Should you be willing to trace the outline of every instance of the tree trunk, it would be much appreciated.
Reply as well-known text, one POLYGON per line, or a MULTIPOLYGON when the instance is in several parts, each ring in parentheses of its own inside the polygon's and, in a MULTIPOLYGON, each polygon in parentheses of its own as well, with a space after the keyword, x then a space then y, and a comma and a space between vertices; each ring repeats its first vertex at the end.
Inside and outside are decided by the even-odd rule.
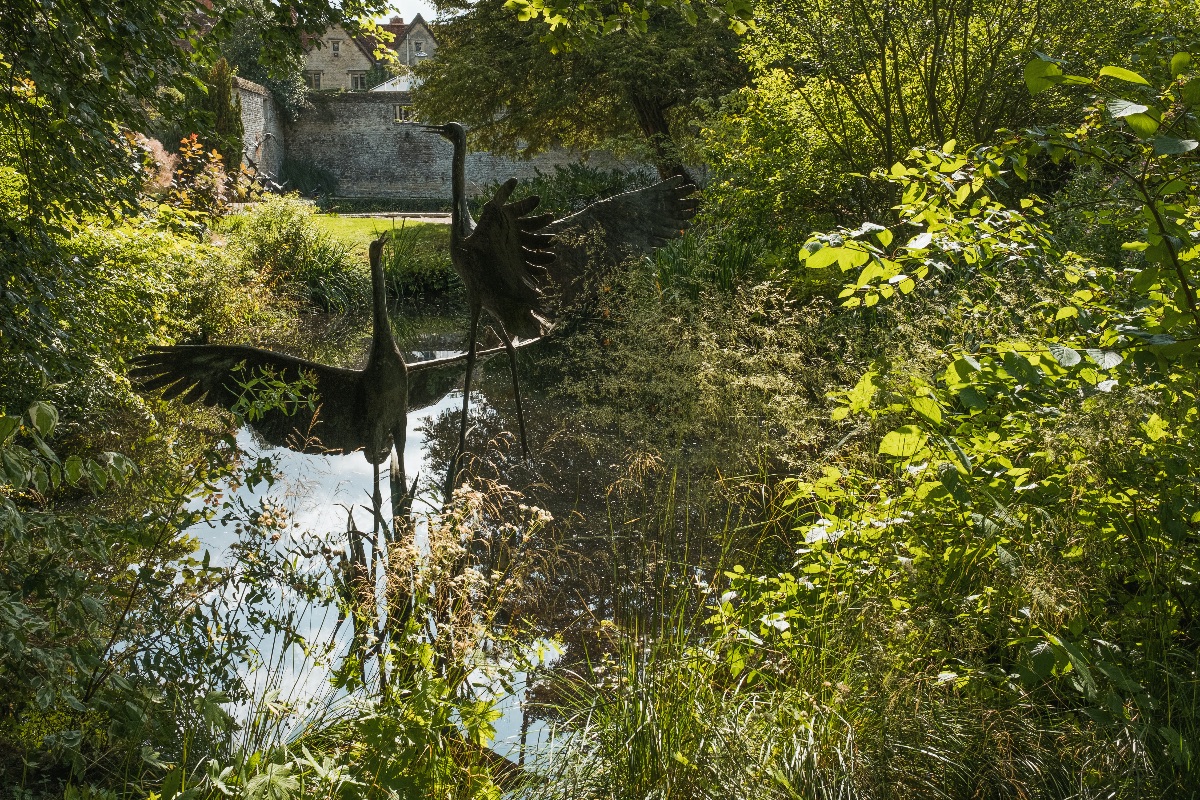
POLYGON ((655 96, 643 94, 632 88, 628 92, 629 100, 643 134, 652 145, 655 155, 655 165, 660 176, 663 180, 675 176, 683 176, 690 181, 691 177, 685 169, 677 147, 670 136, 669 127, 665 115, 671 104, 655 96))

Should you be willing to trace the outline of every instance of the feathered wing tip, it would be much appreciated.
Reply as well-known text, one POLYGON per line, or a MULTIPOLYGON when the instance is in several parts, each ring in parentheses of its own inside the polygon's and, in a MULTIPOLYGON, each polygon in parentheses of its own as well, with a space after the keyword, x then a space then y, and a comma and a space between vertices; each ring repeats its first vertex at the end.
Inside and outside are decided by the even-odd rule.
POLYGON ((228 369, 224 369, 218 364, 213 364, 207 353, 198 353, 178 347, 154 346, 150 351, 133 358, 133 365, 128 374, 134 384, 144 391, 162 391, 162 397, 167 400, 182 398, 183 402, 190 403, 204 400, 211 405, 223 405, 224 380, 228 375, 228 369))
POLYGON ((464 243, 465 255, 470 263, 466 265, 484 308, 501 324, 509 337, 536 338, 549 331, 550 325, 542 290, 548 278, 547 268, 557 258, 551 248, 553 237, 541 232, 554 219, 548 214, 529 216, 541 201, 535 196, 507 202, 517 184, 517 178, 509 178, 485 205, 475 229, 464 243))
POLYGON ((549 248, 558 258, 549 267, 554 305, 557 310, 592 299, 614 270, 631 258, 648 254, 666 242, 681 235, 689 226, 699 207, 695 185, 685 176, 675 176, 655 184, 599 201, 574 214, 556 221, 544 228, 544 233, 553 237, 549 248))
POLYGON ((316 414, 305 404, 290 409, 272 408, 250 423, 267 442, 307 452, 349 452, 369 446, 361 422, 361 372, 323 365, 275 352, 247 346, 219 345, 179 345, 155 348, 136 358, 128 375, 144 391, 162 390, 164 399, 175 399, 234 409, 245 391, 243 385, 253 377, 270 374, 286 382, 310 381, 316 386, 311 398, 320 411, 316 414))

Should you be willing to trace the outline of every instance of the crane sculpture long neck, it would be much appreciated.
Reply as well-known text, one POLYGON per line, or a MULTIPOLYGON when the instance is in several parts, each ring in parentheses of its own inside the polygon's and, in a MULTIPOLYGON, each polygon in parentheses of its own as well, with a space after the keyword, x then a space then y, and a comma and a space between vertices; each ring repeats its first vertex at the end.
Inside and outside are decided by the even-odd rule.
POLYGON ((470 214, 466 193, 465 167, 466 149, 465 137, 456 137, 453 142, 454 146, 452 165, 452 232, 455 239, 460 242, 470 235, 475 226, 470 214))
POLYGON ((373 308, 373 341, 368 361, 373 362, 383 355, 399 352, 392 333, 386 301, 386 287, 382 259, 382 241, 371 245, 370 259, 372 282, 373 308))

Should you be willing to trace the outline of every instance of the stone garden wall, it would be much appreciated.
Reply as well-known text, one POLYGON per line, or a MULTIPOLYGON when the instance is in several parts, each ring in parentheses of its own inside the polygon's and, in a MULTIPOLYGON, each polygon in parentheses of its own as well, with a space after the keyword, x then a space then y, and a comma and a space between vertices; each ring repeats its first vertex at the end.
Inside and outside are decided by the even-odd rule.
POLYGON ((243 160, 252 162, 261 174, 274 179, 279 174, 285 154, 285 132, 270 91, 259 84, 235 77, 234 86, 240 101, 243 130, 243 160))
MULTIPOLYGON (((330 172, 338 181, 337 195, 350 198, 449 199, 451 195, 451 143, 405 119, 410 100, 407 92, 355 92, 335 94, 309 94, 312 105, 287 130, 287 155, 330 172)), ((547 173, 556 166, 580 162, 580 155, 563 150, 544 154, 527 161, 496 156, 485 152, 470 153, 467 160, 468 193, 474 195, 487 185, 511 177, 531 178, 538 168, 547 173)), ((639 165, 621 161, 608 154, 590 154, 586 163, 599 169, 633 169, 639 165)))

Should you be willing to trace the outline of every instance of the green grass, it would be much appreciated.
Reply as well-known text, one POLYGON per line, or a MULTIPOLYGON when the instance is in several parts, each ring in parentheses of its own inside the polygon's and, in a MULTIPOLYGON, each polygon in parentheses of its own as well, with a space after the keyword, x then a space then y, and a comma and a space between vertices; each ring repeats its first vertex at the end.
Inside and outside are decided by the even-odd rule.
POLYGON ((421 239, 440 240, 444 234, 448 233, 448 226, 435 223, 416 222, 409 220, 397 220, 356 217, 346 217, 335 214, 317 214, 314 219, 318 228, 338 240, 351 249, 352 254, 365 260, 369 244, 382 233, 403 226, 405 230, 413 230, 421 239))
POLYGON ((324 214, 314 217, 318 229, 349 248, 351 261, 366 264, 369 244, 382 233, 391 232, 391 238, 384 252, 384 266, 389 294, 395 297, 429 297, 453 292, 459 285, 451 264, 449 226, 411 221, 352 217, 324 214))

